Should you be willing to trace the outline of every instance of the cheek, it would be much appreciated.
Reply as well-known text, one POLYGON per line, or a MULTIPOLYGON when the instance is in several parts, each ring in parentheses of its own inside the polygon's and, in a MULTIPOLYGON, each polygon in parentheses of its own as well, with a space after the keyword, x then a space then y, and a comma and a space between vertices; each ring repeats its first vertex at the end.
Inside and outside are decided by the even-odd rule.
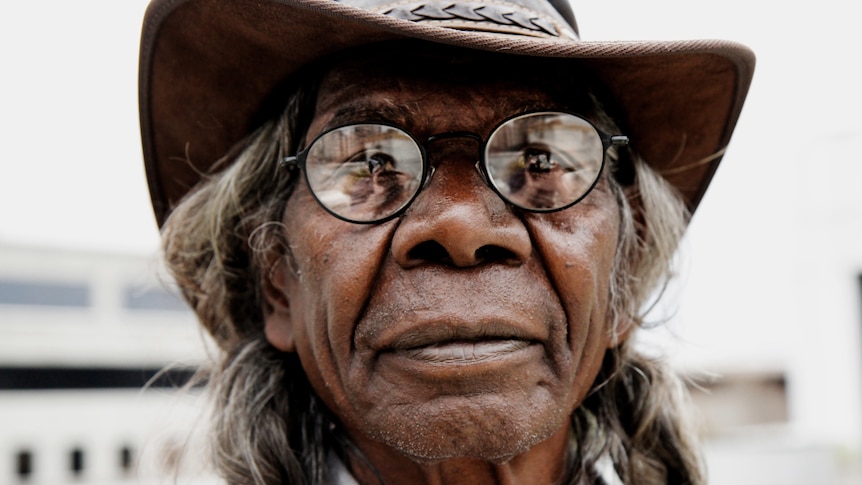
POLYGON ((340 221, 323 210, 308 192, 305 184, 300 184, 287 204, 284 221, 286 236, 292 256, 293 276, 294 281, 288 294, 299 357, 314 388, 323 399, 333 405, 343 400, 343 384, 352 350, 355 325, 368 299, 382 261, 386 254, 394 223, 375 225, 359 225, 340 221))
POLYGON ((577 215, 560 222, 546 216, 543 220, 535 220, 531 222, 536 241, 536 245, 546 262, 546 266, 559 287, 562 297, 574 299, 596 297, 606 298, 616 251, 619 227, 616 217, 584 217, 577 215))
POLYGON ((568 321, 568 342, 571 349, 581 349, 581 366, 593 367, 594 361, 600 361, 610 341, 611 327, 609 308, 610 288, 619 230, 619 218, 615 204, 590 205, 586 204, 556 213, 527 216, 526 222, 532 234, 536 248, 542 257, 553 285, 557 291, 568 321))

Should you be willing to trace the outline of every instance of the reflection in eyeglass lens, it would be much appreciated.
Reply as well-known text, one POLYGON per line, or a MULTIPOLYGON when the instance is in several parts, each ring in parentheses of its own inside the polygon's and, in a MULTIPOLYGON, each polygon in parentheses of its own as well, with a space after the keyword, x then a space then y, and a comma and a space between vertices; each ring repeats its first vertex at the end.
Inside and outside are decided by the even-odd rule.
POLYGON ((335 130, 326 134, 314 143, 308 157, 307 172, 310 186, 321 203, 331 211, 343 217, 358 221, 370 221, 382 218, 401 209, 417 191, 422 175, 422 158, 418 146, 408 135, 394 127, 382 125, 354 125, 335 130))
POLYGON ((601 139, 594 127, 586 121, 571 115, 559 113, 550 113, 526 115, 513 119, 499 127, 491 136, 487 144, 486 155, 488 173, 497 190, 512 203, 518 206, 534 210, 550 210, 560 208, 575 202, 588 192, 600 173, 603 159, 603 147, 601 139))

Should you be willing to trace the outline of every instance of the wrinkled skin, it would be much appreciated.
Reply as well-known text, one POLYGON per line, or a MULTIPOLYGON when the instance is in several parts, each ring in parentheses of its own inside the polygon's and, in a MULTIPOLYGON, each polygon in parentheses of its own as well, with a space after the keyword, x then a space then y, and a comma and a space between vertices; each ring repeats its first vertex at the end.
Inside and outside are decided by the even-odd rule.
MULTIPOLYGON (((606 349, 619 343, 612 333, 608 309, 609 287, 619 228, 619 209, 606 178, 578 205, 550 214, 518 213, 484 184, 474 166, 478 154, 475 141, 452 138, 431 143, 426 149, 437 172, 403 216, 380 224, 360 225, 338 220, 319 207, 304 183, 298 184, 287 205, 283 222, 292 257, 273 273, 266 324, 267 339, 280 350, 298 353, 313 388, 343 424, 348 434, 389 483, 552 483, 560 476, 569 432, 569 417, 592 385, 606 349)), ((331 127, 350 122, 384 120, 403 126, 419 139, 445 131, 472 131, 486 137, 493 126, 510 115, 537 108, 573 108, 545 91, 516 80, 505 82, 467 64, 454 67, 458 75, 405 74, 403 64, 378 58, 339 64, 324 77, 306 142, 331 127)), ((376 483, 368 468, 353 459, 351 469, 361 482, 376 483)))

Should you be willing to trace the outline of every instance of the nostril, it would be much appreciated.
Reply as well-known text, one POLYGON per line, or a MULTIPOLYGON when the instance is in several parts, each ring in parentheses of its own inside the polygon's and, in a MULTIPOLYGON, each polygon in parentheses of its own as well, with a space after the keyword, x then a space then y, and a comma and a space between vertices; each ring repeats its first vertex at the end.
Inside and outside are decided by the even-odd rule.
POLYGON ((429 240, 430 241, 425 241, 417 245, 408 252, 408 259, 415 261, 420 261, 433 262, 448 265, 452 265, 452 259, 447 250, 437 241, 429 240))
POLYGON ((476 251, 475 255, 477 262, 508 262, 515 261, 518 259, 516 254, 512 251, 503 247, 495 245, 486 245, 481 247, 476 251))

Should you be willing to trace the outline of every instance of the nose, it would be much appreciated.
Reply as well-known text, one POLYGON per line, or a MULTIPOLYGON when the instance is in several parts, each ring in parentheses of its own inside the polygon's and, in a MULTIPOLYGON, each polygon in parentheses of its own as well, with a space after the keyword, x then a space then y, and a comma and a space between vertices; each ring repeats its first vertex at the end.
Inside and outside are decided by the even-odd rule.
POLYGON ((489 263, 517 265, 527 260, 531 254, 532 244, 526 227, 507 204, 483 182, 475 166, 476 150, 475 145, 452 140, 435 143, 434 157, 430 162, 437 167, 432 179, 404 215, 393 237, 391 250, 397 263, 406 268, 430 263, 454 267, 469 267, 489 263))

